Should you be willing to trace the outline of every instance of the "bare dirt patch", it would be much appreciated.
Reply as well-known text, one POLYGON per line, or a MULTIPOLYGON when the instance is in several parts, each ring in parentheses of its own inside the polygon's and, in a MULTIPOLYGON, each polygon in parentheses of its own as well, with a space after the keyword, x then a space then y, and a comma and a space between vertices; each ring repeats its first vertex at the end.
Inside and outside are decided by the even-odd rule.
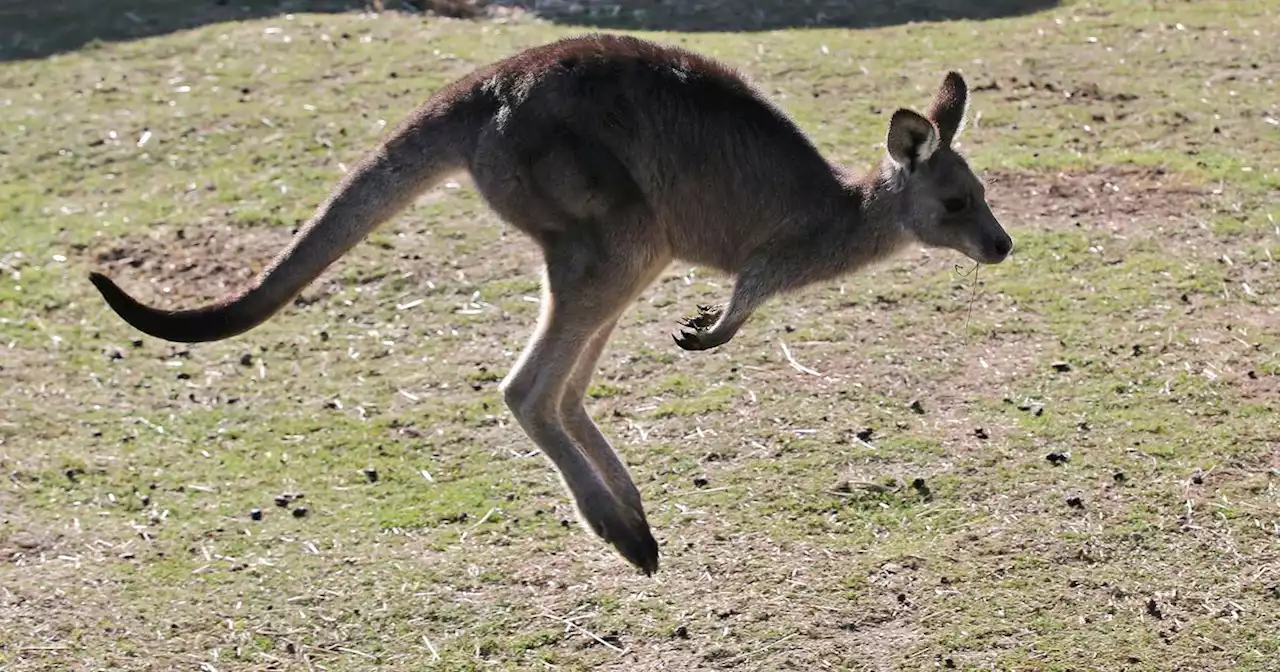
MULTIPOLYGON (((144 234, 130 234, 119 237, 101 238, 85 252, 86 257, 94 267, 128 288, 140 300, 146 301, 149 295, 170 304, 180 301, 207 301, 244 288, 280 250, 286 246, 293 236, 293 228, 265 223, 254 225, 229 225, 203 224, 181 225, 159 224, 144 234)), ((312 288, 312 292, 324 292, 323 288, 312 288)))
POLYGON ((1012 228, 1031 228, 1045 230, 1061 230, 1063 226, 1074 225, 1096 227, 1124 234, 1155 233, 1159 223, 1174 220, 1186 220, 1211 208, 1213 203, 1211 190, 1191 183, 1184 177, 1161 168, 1129 165, 1116 165, 1085 171, 991 171, 984 175, 992 208, 1012 228))

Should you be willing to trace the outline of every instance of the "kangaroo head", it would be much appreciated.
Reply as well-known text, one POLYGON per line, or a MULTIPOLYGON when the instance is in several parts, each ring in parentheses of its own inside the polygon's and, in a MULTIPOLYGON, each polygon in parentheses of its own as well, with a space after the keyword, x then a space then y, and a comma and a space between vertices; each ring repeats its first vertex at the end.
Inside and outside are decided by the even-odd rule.
POLYGON ((963 125, 968 96, 967 85, 957 72, 949 72, 934 98, 926 117, 907 109, 898 109, 891 118, 886 143, 890 163, 888 169, 896 173, 892 181, 903 195, 901 211, 904 228, 915 239, 926 246, 953 249, 980 263, 993 264, 1002 262, 1012 250, 1013 243, 992 212, 985 199, 985 188, 964 159, 951 145, 963 125))

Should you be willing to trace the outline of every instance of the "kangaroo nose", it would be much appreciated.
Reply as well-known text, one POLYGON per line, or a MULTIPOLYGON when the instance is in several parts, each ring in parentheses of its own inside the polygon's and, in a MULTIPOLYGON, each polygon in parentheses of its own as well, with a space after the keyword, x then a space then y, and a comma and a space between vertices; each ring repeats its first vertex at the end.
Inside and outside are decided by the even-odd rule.
POLYGON ((1004 257, 1010 253, 1013 247, 1013 242, 1011 238, 1006 236, 997 240, 994 245, 994 249, 999 256, 1004 257))

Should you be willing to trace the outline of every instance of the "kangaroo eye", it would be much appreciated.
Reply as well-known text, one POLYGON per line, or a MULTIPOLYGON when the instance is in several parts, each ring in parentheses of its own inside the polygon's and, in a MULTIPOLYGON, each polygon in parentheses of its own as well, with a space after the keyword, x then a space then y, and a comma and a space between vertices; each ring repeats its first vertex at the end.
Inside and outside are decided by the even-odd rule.
POLYGON ((944 208, 950 213, 956 213, 965 209, 968 204, 968 198, 948 198, 943 201, 944 208))

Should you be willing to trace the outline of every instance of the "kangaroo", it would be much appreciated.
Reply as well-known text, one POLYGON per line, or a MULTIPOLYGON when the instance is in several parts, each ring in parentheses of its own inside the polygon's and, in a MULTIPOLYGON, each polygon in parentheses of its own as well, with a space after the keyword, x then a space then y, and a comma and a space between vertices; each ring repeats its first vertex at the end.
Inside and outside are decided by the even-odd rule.
POLYGON ((556 469, 582 523, 648 576, 659 569, 659 551, 630 472, 584 408, 584 395, 606 343, 625 309, 674 259, 706 267, 736 278, 726 306, 701 309, 672 334, 677 347, 697 352, 729 342, 757 308, 769 298, 864 268, 912 244, 955 250, 982 264, 1000 264, 1014 247, 985 200, 984 186, 952 145, 964 119, 969 91, 960 74, 948 72, 925 115, 899 108, 889 119, 885 155, 874 169, 859 176, 827 161, 797 126, 737 70, 698 53, 629 36, 590 34, 537 46, 478 69, 439 90, 398 124, 370 154, 348 172, 290 243, 247 288, 203 308, 166 311, 140 304, 100 272, 89 276, 109 306, 131 326, 154 337, 177 342, 211 342, 241 334, 266 321, 369 233, 452 173, 467 173, 489 208, 539 246, 543 257, 540 312, 532 337, 499 388, 515 420, 556 469))

